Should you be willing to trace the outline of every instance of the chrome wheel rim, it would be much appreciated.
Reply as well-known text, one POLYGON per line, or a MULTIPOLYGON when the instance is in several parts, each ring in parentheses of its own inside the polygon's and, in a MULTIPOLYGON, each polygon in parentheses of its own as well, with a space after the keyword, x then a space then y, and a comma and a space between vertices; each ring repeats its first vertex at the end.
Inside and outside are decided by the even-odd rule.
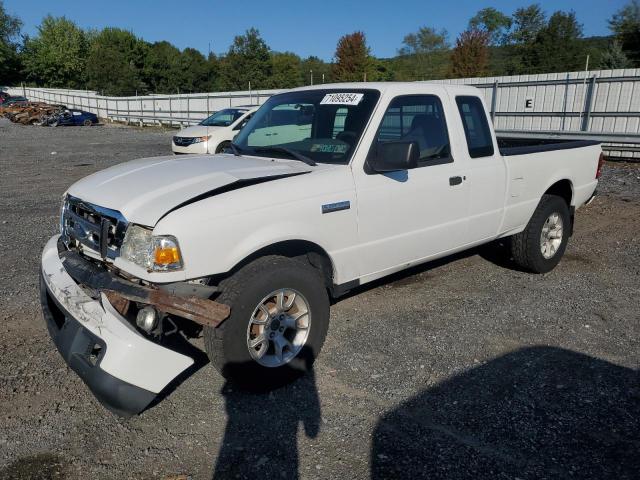
POLYGON ((561 217, 558 213, 554 212, 547 219, 543 225, 540 240, 541 253, 545 259, 550 259, 556 254, 562 242, 563 236, 563 222, 561 217))
POLYGON ((261 365, 272 368, 279 367, 288 363, 299 353, 307 341, 310 329, 311 319, 311 314, 308 301, 301 293, 293 289, 278 289, 265 296, 255 309, 250 319, 247 331, 247 348, 252 358, 261 365))

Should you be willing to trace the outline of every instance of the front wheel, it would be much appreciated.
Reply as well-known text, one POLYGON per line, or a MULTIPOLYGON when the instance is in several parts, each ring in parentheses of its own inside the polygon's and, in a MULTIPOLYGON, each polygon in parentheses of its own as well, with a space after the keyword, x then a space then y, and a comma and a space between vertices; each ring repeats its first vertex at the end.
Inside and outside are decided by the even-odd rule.
POLYGON ((258 259, 244 267, 220 284, 222 292, 217 301, 231 306, 231 316, 217 328, 206 327, 204 332, 206 349, 212 363, 226 378, 243 387, 254 390, 263 390, 279 387, 302 375, 310 369, 322 346, 328 329, 329 317, 329 299, 321 273, 303 258, 289 258, 277 256, 269 256, 258 259))
POLYGON ((221 143, 216 147, 215 154, 224 153, 225 149, 229 148, 231 142, 226 141, 221 143))
POLYGON ((546 273, 552 270, 560 261, 566 249, 571 228, 571 219, 568 206, 564 199, 555 195, 543 195, 541 200, 524 231, 513 236, 511 240, 512 254, 514 261, 520 266, 535 273, 546 273))

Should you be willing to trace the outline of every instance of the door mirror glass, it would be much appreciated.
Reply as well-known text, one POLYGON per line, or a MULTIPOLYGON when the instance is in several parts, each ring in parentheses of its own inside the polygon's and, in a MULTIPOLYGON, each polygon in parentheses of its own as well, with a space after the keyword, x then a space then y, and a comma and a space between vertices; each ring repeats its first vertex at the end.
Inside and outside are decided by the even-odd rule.
POLYGON ((372 159, 370 163, 371 169, 380 173, 389 172, 412 169, 417 167, 420 154, 418 142, 413 141, 394 141, 390 142, 382 142, 378 144, 376 154, 372 159))

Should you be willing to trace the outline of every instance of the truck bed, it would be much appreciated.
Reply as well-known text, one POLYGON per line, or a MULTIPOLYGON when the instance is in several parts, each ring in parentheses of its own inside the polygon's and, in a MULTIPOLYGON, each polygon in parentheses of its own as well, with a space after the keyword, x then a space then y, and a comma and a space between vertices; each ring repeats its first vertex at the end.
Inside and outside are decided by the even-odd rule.
POLYGON ((537 139, 525 138, 503 137, 497 136, 498 145, 501 155, 506 156, 520 155, 578 148, 596 145, 600 144, 600 142, 589 140, 574 140, 552 139, 537 139))

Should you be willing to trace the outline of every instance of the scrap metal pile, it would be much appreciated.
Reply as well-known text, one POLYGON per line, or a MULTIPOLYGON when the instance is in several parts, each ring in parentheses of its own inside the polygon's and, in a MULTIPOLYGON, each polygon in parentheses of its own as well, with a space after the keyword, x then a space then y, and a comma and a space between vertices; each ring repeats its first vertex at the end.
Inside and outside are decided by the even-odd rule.
POLYGON ((0 106, 0 116, 3 116, 13 122, 25 125, 53 125, 56 121, 68 108, 62 105, 51 105, 40 102, 35 102, 23 101, 10 104, 6 106, 0 106))

